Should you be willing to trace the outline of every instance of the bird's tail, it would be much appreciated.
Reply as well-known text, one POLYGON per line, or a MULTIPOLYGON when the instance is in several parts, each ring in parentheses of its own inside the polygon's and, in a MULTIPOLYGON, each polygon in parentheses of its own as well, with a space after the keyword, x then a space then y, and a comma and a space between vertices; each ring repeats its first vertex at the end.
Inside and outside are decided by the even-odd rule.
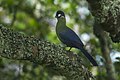
POLYGON ((93 65, 94 66, 98 66, 97 62, 96 62, 92 56, 87 52, 88 51, 83 48, 83 47, 79 47, 79 50, 80 48, 81 52, 83 52, 83 53, 89 60, 93 65))

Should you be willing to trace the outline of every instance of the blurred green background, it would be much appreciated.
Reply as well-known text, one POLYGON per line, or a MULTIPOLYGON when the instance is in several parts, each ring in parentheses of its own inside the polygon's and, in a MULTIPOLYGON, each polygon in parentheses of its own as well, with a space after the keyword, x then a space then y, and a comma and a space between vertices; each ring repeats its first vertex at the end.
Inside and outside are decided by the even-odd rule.
MULTIPOLYGON (((67 26, 68 26, 74 30, 79 36, 86 46, 86 48, 94 57, 99 64, 101 66, 97 68, 90 66, 90 65, 89 61, 81 54, 83 60, 85 64, 94 75, 96 76, 97 80, 107 80, 106 76, 107 76, 106 70, 104 64, 104 60, 102 56, 101 55, 101 50, 100 46, 99 41, 94 35, 93 32, 93 28, 92 26, 94 22, 94 19, 88 9, 88 3, 84 0, 0 0, 0 24, 4 25, 4 26, 15 30, 23 34, 30 36, 34 36, 41 39, 51 41, 49 42, 54 43, 57 45, 62 43, 57 39, 57 37, 55 31, 55 26, 57 21, 55 17, 54 17, 57 10, 62 10, 65 12, 67 21, 67 26)), ((1 57, 0 58, 0 80, 65 80, 64 77, 58 76, 53 74, 46 69, 44 67, 34 63, 26 61, 21 61, 11 60, 1 57)), ((119 59, 116 59, 116 57, 120 57, 119 48, 120 44, 115 44, 111 42, 110 46, 111 56, 113 62, 116 70, 116 72, 120 80, 120 70, 119 65, 120 67, 119 59)), ((74 51, 78 53, 82 53, 74 48, 73 51, 74 51)))

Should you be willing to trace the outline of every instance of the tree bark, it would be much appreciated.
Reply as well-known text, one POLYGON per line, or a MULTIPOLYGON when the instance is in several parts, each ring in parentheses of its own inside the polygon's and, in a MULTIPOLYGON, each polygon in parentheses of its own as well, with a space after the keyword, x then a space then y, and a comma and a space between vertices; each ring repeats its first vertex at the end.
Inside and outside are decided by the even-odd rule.
POLYGON ((101 25, 100 27, 105 31, 106 31, 110 34, 109 35, 111 38, 113 42, 120 42, 120 0, 87 0, 91 8, 90 9, 92 14, 95 18, 97 23, 101 25))
POLYGON ((110 56, 110 52, 109 48, 108 43, 106 32, 108 32, 113 42, 120 42, 120 7, 119 3, 120 5, 120 0, 87 0, 90 6, 90 10, 91 12, 94 17, 95 21, 94 25, 93 29, 94 27, 94 32, 95 34, 98 38, 100 42, 102 54, 105 60, 105 65, 107 73, 107 76, 109 80, 117 80, 117 78, 115 72, 114 65, 112 63, 110 56))
POLYGON ((117 80, 117 75, 116 77, 114 66, 110 57, 110 50, 109 46, 109 42, 108 38, 109 40, 107 33, 101 29, 100 25, 98 24, 96 23, 98 22, 95 22, 94 27, 94 33, 98 38, 100 43, 102 55, 104 57, 105 61, 105 64, 104 62, 107 74, 107 79, 110 80, 117 80))
POLYGON ((79 56, 65 50, 60 46, 58 46, 54 44, 47 41, 42 40, 34 37, 29 37, 14 31, 10 29, 5 28, 4 26, 0 25, 0 56, 11 59, 20 60, 27 60, 36 63, 40 65, 44 65, 48 70, 52 70, 53 72, 58 73, 58 75, 64 76, 69 80, 89 80, 94 78, 90 71, 83 65, 81 60, 79 56))

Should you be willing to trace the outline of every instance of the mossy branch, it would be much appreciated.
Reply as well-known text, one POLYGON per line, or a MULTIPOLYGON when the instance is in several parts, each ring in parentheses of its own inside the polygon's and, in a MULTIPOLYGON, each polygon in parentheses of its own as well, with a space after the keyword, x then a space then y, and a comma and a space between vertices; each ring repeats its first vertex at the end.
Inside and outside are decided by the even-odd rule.
POLYGON ((90 8, 92 14, 95 18, 96 22, 100 25, 101 25, 101 28, 105 31, 109 32, 109 34, 113 42, 120 42, 120 0, 87 0, 91 8, 91 10, 90 8))
POLYGON ((42 40, 34 37, 29 37, 22 34, 14 31, 10 29, 5 28, 4 26, 0 25, 0 56, 11 59, 20 60, 27 60, 36 63, 40 65, 44 65, 47 68, 58 73, 60 73, 58 74, 64 76, 69 80, 90 80, 88 79, 93 78, 93 75, 89 72, 87 68, 85 68, 81 61, 80 57, 79 57, 71 52, 69 52, 65 50, 60 46, 58 46, 54 44, 47 41, 42 40))

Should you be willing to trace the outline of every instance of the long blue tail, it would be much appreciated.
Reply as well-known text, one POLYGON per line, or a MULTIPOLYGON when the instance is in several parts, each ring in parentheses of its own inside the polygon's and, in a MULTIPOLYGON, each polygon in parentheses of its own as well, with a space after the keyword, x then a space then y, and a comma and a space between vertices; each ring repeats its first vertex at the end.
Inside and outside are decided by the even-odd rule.
POLYGON ((82 51, 80 52, 84 52, 83 53, 93 65, 94 66, 98 66, 97 62, 96 62, 92 56, 82 47, 80 47, 78 48, 82 51))

